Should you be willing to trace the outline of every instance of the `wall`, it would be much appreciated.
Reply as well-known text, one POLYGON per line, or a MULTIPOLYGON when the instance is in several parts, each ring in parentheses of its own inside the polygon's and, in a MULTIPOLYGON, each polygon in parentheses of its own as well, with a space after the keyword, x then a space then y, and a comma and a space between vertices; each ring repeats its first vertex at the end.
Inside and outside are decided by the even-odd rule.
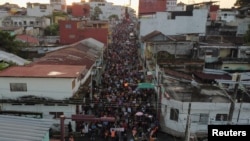
POLYGON ((196 9, 194 10, 193 11, 193 16, 178 16, 177 15, 175 19, 168 19, 169 12, 159 12, 155 14, 157 15, 150 17, 152 18, 146 18, 140 19, 140 36, 144 36, 156 30, 161 31, 163 34, 168 35, 176 35, 192 33, 198 33, 202 35, 205 34, 206 30, 206 25, 208 9, 196 9))
POLYGON ((71 78, 19 78, 1 77, 0 80, 0 93, 2 97, 7 98, 16 98, 22 96, 29 95, 33 95, 38 96, 47 97, 60 100, 66 98, 72 97, 72 96, 78 89, 80 85, 79 81, 76 82, 75 87, 76 88, 72 89, 72 83, 73 79, 71 78), (9 83, 27 83, 27 92, 11 92, 10 89, 9 83))
POLYGON ((160 0, 162 1, 156 0, 139 0, 139 15, 148 14, 146 13, 162 12, 167 10, 166 7, 166 0, 160 0))
POLYGON ((77 25, 79 21, 60 21, 60 41, 61 44, 71 44, 81 40, 89 38, 93 38, 107 45, 108 29, 109 28, 92 28, 94 27, 89 28, 81 27, 83 28, 78 28, 77 25), (66 25, 71 25, 71 28, 66 28, 66 25))
POLYGON ((89 17, 90 15, 90 6, 86 4, 78 3, 73 3, 72 6, 72 15, 75 17, 89 17), (83 10, 86 9, 86 11, 83 10))
MULTIPOLYGON (((190 114, 191 122, 190 129, 191 133, 200 132, 207 133, 207 125, 210 124, 226 124, 229 122, 225 121, 215 121, 216 114, 229 114, 230 103, 216 103, 196 102, 192 102, 191 105, 191 109, 190 114), (207 114, 209 114, 208 123, 206 124, 202 124, 193 120, 196 118, 194 117, 202 113, 207 114)), ((186 128, 186 122, 188 110, 188 102, 183 102, 177 101, 173 99, 167 100, 166 98, 162 98, 162 100, 161 111, 163 116, 161 120, 161 126, 163 131, 169 133, 174 134, 178 136, 184 135, 186 128), (170 120, 170 110, 171 108, 175 108, 179 110, 179 118, 178 122, 176 121, 170 120), (167 106, 167 110, 166 111, 165 106, 167 106)), ((250 124, 250 120, 249 116, 250 112, 250 103, 236 103, 235 108, 235 110, 233 116, 233 121, 231 121, 235 124, 250 124)))
POLYGON ((27 16, 33 16, 40 17, 44 16, 51 15, 54 9, 49 5, 45 4, 40 4, 42 5, 46 5, 46 9, 42 9, 41 10, 40 5, 31 7, 27 7, 27 16))

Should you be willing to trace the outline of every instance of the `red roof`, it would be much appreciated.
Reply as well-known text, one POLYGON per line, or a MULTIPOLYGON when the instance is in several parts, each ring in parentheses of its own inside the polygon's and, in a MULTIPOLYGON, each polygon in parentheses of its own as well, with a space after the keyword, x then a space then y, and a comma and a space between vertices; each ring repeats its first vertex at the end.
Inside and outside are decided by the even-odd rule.
POLYGON ((17 35, 16 38, 16 39, 20 40, 24 42, 27 42, 33 44, 37 44, 38 45, 39 44, 39 40, 37 38, 27 35, 23 35, 25 34, 21 35, 17 35))
POLYGON ((85 66, 73 65, 30 65, 28 66, 16 66, 10 67, 0 72, 0 76, 3 77, 33 77, 50 78, 73 78, 78 77, 81 73, 85 71, 86 67, 85 66))

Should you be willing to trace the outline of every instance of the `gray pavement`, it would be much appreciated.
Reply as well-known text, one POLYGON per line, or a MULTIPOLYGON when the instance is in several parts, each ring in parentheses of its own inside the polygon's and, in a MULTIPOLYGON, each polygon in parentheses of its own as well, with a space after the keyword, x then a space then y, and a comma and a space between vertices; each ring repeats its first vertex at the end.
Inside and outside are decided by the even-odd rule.
MULTIPOLYGON (((158 135, 158 137, 156 141, 183 141, 183 139, 171 136, 171 135, 161 132, 159 132, 158 135)), ((74 137, 75 141, 91 141, 91 138, 88 136, 76 136, 74 137)), ((92 141, 112 141, 111 139, 105 140, 102 136, 98 136, 96 135, 94 140, 92 141)), ((131 135, 128 134, 127 139, 122 138, 119 140, 120 139, 114 141, 132 141, 131 139, 131 135)), ((140 139, 136 141, 149 141, 148 137, 146 140, 140 140, 140 139)), ((66 137, 65 141, 68 141, 66 137)))

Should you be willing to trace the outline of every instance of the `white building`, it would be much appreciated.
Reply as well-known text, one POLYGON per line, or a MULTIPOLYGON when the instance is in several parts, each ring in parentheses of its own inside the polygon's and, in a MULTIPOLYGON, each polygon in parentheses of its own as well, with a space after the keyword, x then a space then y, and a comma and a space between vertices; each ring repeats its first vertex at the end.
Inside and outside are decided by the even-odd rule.
POLYGON ((45 16, 52 15, 54 9, 52 5, 48 4, 32 3, 27 3, 27 16, 32 16, 41 17, 45 16))
POLYGON ((45 97, 53 99, 57 99, 60 100, 72 97, 74 93, 76 93, 80 87, 81 81, 84 77, 87 71, 84 66, 64 65, 40 65, 36 64, 29 66, 21 66, 11 67, 4 70, 0 72, 0 81, 1 87, 0 85, 1 93, 2 97, 13 99, 16 99, 22 96, 32 95, 40 97, 45 97))
MULTIPOLYGON (((113 15, 117 15, 119 19, 120 19, 124 18, 125 14, 125 6, 116 5, 112 5, 114 4, 110 2, 89 2, 91 8, 94 9, 95 7, 99 7, 101 9, 102 13, 102 14, 99 15, 100 20, 108 20, 109 16, 113 15)), ((93 12, 92 10, 91 12, 93 12)))
POLYGON ((201 35, 205 35, 206 31, 206 25, 208 10, 206 9, 195 9, 192 11, 182 11, 186 13, 164 12, 158 12, 154 15, 151 15, 151 17, 143 18, 140 19, 140 36, 144 36, 156 30, 161 31, 163 34, 168 35, 176 35, 193 33, 197 33, 201 35))
MULTIPOLYGON (((26 116, 36 117, 40 114, 40 118, 54 119, 54 124, 59 124, 60 115, 70 118, 73 115, 78 114, 82 111, 81 106, 83 104, 82 97, 79 96, 79 92, 82 86, 88 86, 88 80, 89 78, 97 80, 101 74, 98 70, 93 69, 93 66, 98 67, 96 66, 102 65, 103 54, 104 48, 104 44, 91 38, 76 43, 69 46, 63 46, 58 49, 52 50, 45 56, 26 66, 16 66, 10 67, 0 72, 0 111, 3 113, 15 114, 26 116)), ((75 122, 72 122, 72 128, 75 129, 75 122)), ((66 119, 65 124, 72 120, 66 119)))
POLYGON ((226 21, 224 22, 228 23, 236 21, 237 10, 236 12, 236 10, 228 9, 221 9, 217 11, 217 20, 226 21))
POLYGON ((167 11, 176 11, 177 4, 177 0, 167 0, 167 4, 166 5, 167 11))
POLYGON ((0 27, 2 27, 2 21, 3 21, 5 17, 9 16, 9 15, 8 11, 0 9, 0 27))
POLYGON ((54 10, 58 10, 66 12, 67 11, 67 7, 66 0, 50 0, 50 3, 54 10))
POLYGON ((50 25, 50 19, 45 17, 27 16, 8 16, 3 19, 2 24, 3 27, 25 27, 25 29, 24 29, 26 33, 31 33, 30 35, 36 36, 41 35, 43 35, 43 28, 44 28, 50 25))

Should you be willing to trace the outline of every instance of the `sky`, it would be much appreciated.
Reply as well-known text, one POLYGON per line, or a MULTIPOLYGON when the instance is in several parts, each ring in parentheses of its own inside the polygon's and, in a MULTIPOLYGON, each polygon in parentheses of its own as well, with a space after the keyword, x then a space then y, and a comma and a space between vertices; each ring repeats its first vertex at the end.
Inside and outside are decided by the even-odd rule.
MULTIPOLYGON (((37 2, 42 3, 49 3, 50 0, 0 0, 0 4, 3 4, 7 2, 15 4, 17 4, 22 7, 26 7, 26 3, 29 2, 33 3, 37 2)), ((220 8, 231 8, 234 4, 236 0, 212 0, 213 1, 217 1, 219 5, 220 3, 220 8)), ((125 5, 129 4, 129 0, 107 0, 108 2, 112 2, 116 5, 125 5)), ((186 4, 191 4, 195 2, 195 3, 211 1, 211 0, 177 0, 177 2, 182 2, 186 4)), ((68 5, 71 5, 73 1, 74 2, 80 2, 80 0, 66 0, 68 5)), ((131 0, 131 1, 132 6, 134 2, 135 5, 135 1, 138 1, 136 0, 131 0)))

